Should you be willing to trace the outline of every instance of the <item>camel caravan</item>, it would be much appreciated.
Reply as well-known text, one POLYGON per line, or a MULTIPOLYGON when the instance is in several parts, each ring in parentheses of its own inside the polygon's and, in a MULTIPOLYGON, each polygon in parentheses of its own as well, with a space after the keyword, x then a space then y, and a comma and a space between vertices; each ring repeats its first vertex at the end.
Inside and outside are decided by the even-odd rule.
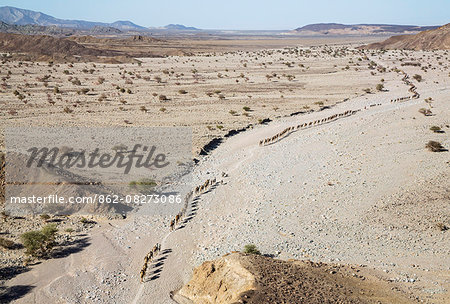
MULTIPOLYGON (((320 125, 343 117, 347 117, 353 115, 362 110, 361 108, 357 110, 348 110, 342 113, 336 114, 323 119, 312 121, 308 123, 304 123, 296 126, 289 127, 285 129, 279 133, 273 136, 259 141, 259 146, 263 146, 267 145, 272 144, 284 138, 290 134, 298 130, 313 126, 320 125)), ((403 71, 400 72, 404 74, 402 80, 405 84, 409 86, 409 91, 414 95, 390 100, 391 103, 398 102, 420 98, 420 94, 416 90, 416 86, 409 80, 409 76, 403 71)), ((375 104, 371 104, 367 107, 366 105, 363 109, 371 108, 377 106, 381 106, 383 103, 377 103, 375 104)))
POLYGON ((393 103, 396 102, 401 102, 407 100, 417 99, 420 98, 420 94, 416 91, 416 87, 409 79, 409 75, 402 71, 402 72, 404 75, 402 79, 402 80, 405 84, 409 86, 409 87, 408 91, 414 95, 399 98, 395 99, 393 99, 389 102, 393 103))
POLYGON ((144 258, 144 263, 142 268, 140 272, 140 282, 142 283, 144 282, 144 278, 146 274, 149 262, 151 264, 154 258, 155 260, 157 256, 161 250, 161 244, 157 243, 152 249, 144 258))
POLYGON ((213 179, 208 179, 201 185, 197 186, 194 190, 195 191, 190 191, 186 196, 184 201, 184 205, 180 212, 171 220, 170 221, 169 225, 170 231, 174 231, 176 227, 181 221, 184 217, 186 213, 189 203, 193 195, 197 196, 205 192, 211 188, 215 183, 216 185, 216 178, 213 179))
MULTIPOLYGON (((190 201, 194 195, 198 196, 203 193, 210 189, 216 182, 216 178, 212 179, 207 179, 202 185, 195 187, 194 191, 190 191, 185 197, 183 206, 179 213, 170 221, 169 226, 171 232, 175 230, 178 224, 182 221, 186 214, 190 201)), ((152 260, 155 259, 158 254, 161 250, 161 244, 157 243, 153 248, 144 258, 144 264, 140 272, 140 282, 143 283, 147 270, 149 262, 151 264, 152 260)))
POLYGON ((189 205, 189 201, 190 201, 193 195, 193 191, 190 191, 185 197, 183 206, 179 213, 169 222, 170 231, 173 231, 178 223, 180 223, 182 219, 183 219, 185 215, 189 205))
POLYGON ((305 123, 290 127, 289 127, 285 129, 279 133, 271 137, 261 140, 260 139, 259 145, 262 146, 268 145, 278 141, 287 136, 295 131, 309 127, 319 125, 335 120, 339 118, 346 117, 353 115, 359 111, 361 110, 348 110, 342 113, 332 115, 326 118, 321 119, 309 122, 310 123, 305 123))

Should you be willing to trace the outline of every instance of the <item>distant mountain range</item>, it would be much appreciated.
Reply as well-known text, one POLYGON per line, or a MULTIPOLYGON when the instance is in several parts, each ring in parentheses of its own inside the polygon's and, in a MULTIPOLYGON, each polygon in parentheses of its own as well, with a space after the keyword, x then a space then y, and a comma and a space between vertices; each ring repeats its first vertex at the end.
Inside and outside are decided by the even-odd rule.
POLYGON ((439 26, 425 26, 403 25, 372 24, 358 24, 350 25, 335 23, 319 23, 317 24, 312 24, 301 27, 294 30, 295 33, 317 35, 317 34, 324 35, 359 35, 394 34, 412 34, 427 30, 436 29, 439 26))
POLYGON ((113 23, 92 22, 79 20, 67 20, 59 19, 43 13, 29 10, 6 6, 4 7, 0 7, 0 21, 1 21, 10 25, 27 25, 50 26, 56 26, 68 28, 83 29, 91 29, 95 27, 108 27, 118 29, 122 31, 137 30, 146 30, 146 28, 135 24, 129 21, 117 21, 113 23))
POLYGON ((185 30, 196 31, 200 30, 200 29, 193 27, 187 27, 183 25, 179 24, 170 24, 165 26, 162 28, 169 30, 185 30))
POLYGON ((23 25, 13 25, 0 21, 0 32, 7 33, 21 34, 32 35, 41 35, 64 36, 94 34, 120 34, 124 32, 116 28, 99 26, 95 26, 90 29, 82 30, 84 29, 79 29, 63 27, 54 25, 50 26, 44 26, 31 24, 23 25))

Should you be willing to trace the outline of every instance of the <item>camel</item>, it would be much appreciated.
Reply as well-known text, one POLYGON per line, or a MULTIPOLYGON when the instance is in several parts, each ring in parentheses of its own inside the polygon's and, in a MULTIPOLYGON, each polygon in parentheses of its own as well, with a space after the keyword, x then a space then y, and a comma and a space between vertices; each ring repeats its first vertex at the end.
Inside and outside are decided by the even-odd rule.
POLYGON ((173 231, 174 227, 174 220, 171 220, 170 223, 170 230, 173 231))

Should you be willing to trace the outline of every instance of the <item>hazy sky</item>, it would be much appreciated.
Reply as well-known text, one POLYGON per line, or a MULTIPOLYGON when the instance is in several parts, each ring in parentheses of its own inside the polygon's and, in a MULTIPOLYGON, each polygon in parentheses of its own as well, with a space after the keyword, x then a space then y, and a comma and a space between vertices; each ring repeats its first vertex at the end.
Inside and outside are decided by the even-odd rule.
POLYGON ((119 20, 128 20, 143 26, 162 26, 172 23, 178 23, 205 29, 293 29, 310 23, 331 22, 352 24, 361 23, 409 24, 420 25, 440 25, 450 22, 450 0, 298 0, 159 0, 28 0, 0 0, 0 6, 13 6, 42 12, 63 19, 79 19, 91 21, 111 22, 119 20))

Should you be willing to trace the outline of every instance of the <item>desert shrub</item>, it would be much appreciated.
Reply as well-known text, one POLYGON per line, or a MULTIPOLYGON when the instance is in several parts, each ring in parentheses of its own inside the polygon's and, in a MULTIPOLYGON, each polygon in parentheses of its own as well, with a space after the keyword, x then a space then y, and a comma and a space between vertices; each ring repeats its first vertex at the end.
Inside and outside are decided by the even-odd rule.
POLYGON ((64 112, 69 114, 73 112, 73 110, 72 110, 68 107, 66 106, 63 111, 64 111, 64 112))
POLYGON ((42 220, 46 221, 50 219, 50 216, 47 214, 41 214, 40 217, 42 220))
POLYGON ((120 144, 113 146, 112 149, 114 151, 117 153, 119 151, 125 151, 127 150, 127 146, 123 144, 120 144))
POLYGON ((237 112, 233 110, 231 110, 228 112, 232 115, 236 115, 237 112))
POLYGON ((15 247, 15 243, 12 241, 2 237, 0 237, 0 247, 2 247, 6 249, 13 249, 15 247))
POLYGON ((218 98, 222 100, 225 99, 225 95, 221 94, 220 95, 219 93, 218 98))
POLYGON ((444 148, 441 143, 434 141, 430 141, 426 144, 426 148, 431 151, 434 152, 440 152, 444 150, 444 148))
POLYGON ((55 244, 54 239, 57 231, 56 224, 50 224, 37 231, 30 231, 25 233, 21 235, 21 239, 23 244, 26 249, 26 254, 30 255, 34 257, 40 257, 48 255, 49 251, 52 249, 55 244))
POLYGON ((97 84, 101 85, 102 84, 104 83, 105 79, 104 77, 98 77, 97 80, 97 84))
POLYGON ((442 231, 446 231, 450 228, 447 226, 443 223, 437 223, 436 226, 438 229, 438 230, 442 231))
POLYGON ((70 233, 74 232, 74 229, 72 228, 67 228, 66 227, 65 232, 70 233))
POLYGON ((146 178, 144 178, 137 181, 132 181, 129 183, 129 187, 138 191, 142 193, 151 193, 157 185, 156 181, 155 181, 152 179, 146 178))
POLYGON ((166 95, 159 95, 158 99, 159 97, 159 101, 167 101, 168 99, 166 95))
POLYGON ((245 107, 244 105, 243 110, 248 112, 249 111, 251 110, 250 107, 246 106, 245 107))
MULTIPOLYGON (((4 211, 1 211, 0 214, 0 216, 4 222, 6 222, 8 217, 8 213, 4 211)), ((0 153, 0 168, 1 166, 4 161, 5 155, 4 153, 0 153)), ((1 187, 0 190, 2 190, 1 187)), ((3 196, 3 193, 2 194, 3 196)))
POLYGON ((291 80, 295 79, 295 76, 293 75, 288 75, 286 76, 289 81, 293 81, 291 80))
POLYGON ((370 94, 371 93, 371 89, 369 88, 365 88, 367 89, 363 89, 364 92, 370 94))
POLYGON ((105 93, 102 93, 98 99, 98 101, 101 101, 99 102, 104 101, 108 98, 107 97, 105 93))
POLYGON ((163 107, 159 109, 161 112, 165 112, 167 109, 163 107))
POLYGON ((257 254, 257 255, 261 254, 259 250, 257 249, 256 245, 252 244, 248 244, 244 246, 244 250, 243 251, 244 253, 253 254, 257 254))
POLYGON ((141 106, 140 109, 142 112, 147 112, 148 111, 145 106, 141 106))
POLYGON ((189 93, 185 90, 181 89, 177 92, 180 94, 186 94, 189 93))
POLYGON ((436 126, 431 126, 430 129, 432 131, 435 133, 443 133, 443 132, 440 127, 436 126))
POLYGON ((157 83, 161 83, 162 81, 161 77, 157 76, 155 76, 154 79, 157 83))
POLYGON ((381 84, 377 84, 376 89, 378 91, 382 91, 384 89, 384 85, 380 83, 381 84))
POLYGON ((413 77, 416 81, 421 82, 423 80, 421 75, 417 74, 416 73, 413 77))
POLYGON ((51 224, 44 226, 41 230, 42 233, 48 240, 53 239, 55 235, 58 230, 56 227, 56 224, 51 224))
POLYGON ((417 111, 425 116, 430 116, 432 114, 431 110, 424 108, 422 108, 417 111))
POLYGON ((77 92, 79 95, 82 94, 86 94, 91 90, 87 88, 83 88, 83 89, 77 91, 77 92))
POLYGON ((80 80, 76 78, 77 79, 75 79, 71 81, 73 85, 76 85, 81 86, 81 81, 80 80))

